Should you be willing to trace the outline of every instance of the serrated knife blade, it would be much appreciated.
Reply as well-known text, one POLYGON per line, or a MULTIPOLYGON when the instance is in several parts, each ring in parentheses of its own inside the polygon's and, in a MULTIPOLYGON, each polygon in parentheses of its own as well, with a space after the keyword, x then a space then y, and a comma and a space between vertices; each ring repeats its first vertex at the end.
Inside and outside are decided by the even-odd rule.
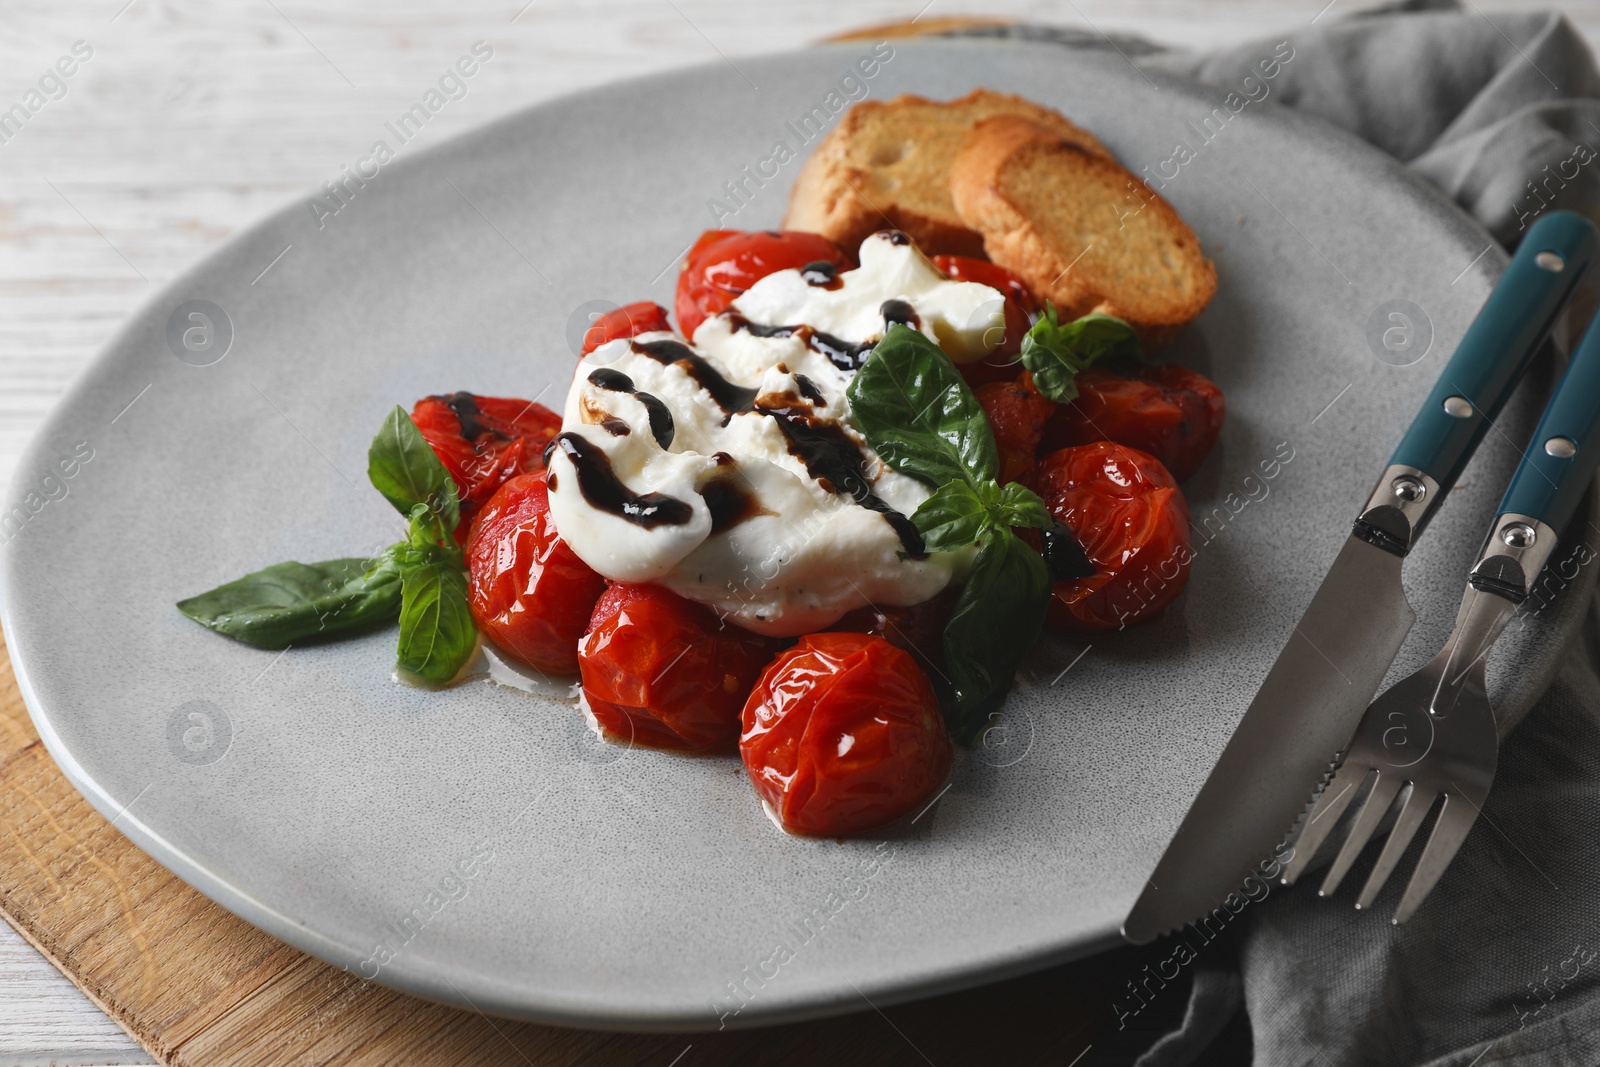
POLYGON ((1401 557, 1350 535, 1292 633, 1123 926, 1124 937, 1139 944, 1176 929, 1218 907, 1253 874, 1260 878, 1276 876, 1274 856, 1355 729, 1416 618, 1400 586, 1401 557))

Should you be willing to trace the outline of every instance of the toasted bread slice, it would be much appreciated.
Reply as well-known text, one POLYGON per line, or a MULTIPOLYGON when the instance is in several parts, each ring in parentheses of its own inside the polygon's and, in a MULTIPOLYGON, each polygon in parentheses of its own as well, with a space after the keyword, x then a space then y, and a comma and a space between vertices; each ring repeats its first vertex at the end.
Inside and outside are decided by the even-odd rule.
POLYGON ((1020 116, 1080 146, 1086 153, 1109 158, 1109 154, 1095 138, 1054 111, 1025 99, 980 88, 958 100, 939 102, 905 94, 886 102, 865 101, 851 108, 805 162, 793 187, 783 227, 823 234, 853 252, 866 237, 879 230, 893 228, 907 232, 924 252, 983 255, 983 238, 963 222, 949 195, 948 167, 975 123, 996 115, 1020 116))
POLYGON ((982 234, 988 258, 1018 274, 1038 298, 1051 300, 1063 314, 1107 313, 1129 321, 1149 346, 1161 345, 1204 309, 1216 290, 1215 266, 1203 256, 1197 236, 1166 201, 1113 160, 1039 124, 1013 116, 996 116, 977 123, 950 166, 951 197, 965 224, 982 234))

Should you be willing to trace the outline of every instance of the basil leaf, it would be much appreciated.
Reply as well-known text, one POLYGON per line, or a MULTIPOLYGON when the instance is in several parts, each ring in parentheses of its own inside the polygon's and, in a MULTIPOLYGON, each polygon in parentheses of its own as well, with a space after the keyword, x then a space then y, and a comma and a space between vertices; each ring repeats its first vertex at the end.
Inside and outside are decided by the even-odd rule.
POLYGON ((929 550, 944 551, 959 549, 977 540, 989 520, 992 503, 981 494, 985 488, 998 498, 993 483, 982 483, 976 488, 963 481, 953 480, 941 487, 918 507, 911 517, 929 550))
POLYGON ((969 743, 1004 702, 1019 665, 1042 630, 1052 586, 1042 558, 1008 529, 991 527, 980 540, 974 564, 943 634, 944 671, 949 680, 945 718, 950 735, 961 743, 969 743))
POLYGON ((1044 502, 1036 493, 1019 483, 1014 482, 1003 486, 998 503, 991 510, 993 521, 1000 526, 1045 529, 1051 525, 1052 519, 1044 502))
POLYGON ((369 481, 403 514, 409 515, 418 504, 425 504, 448 530, 453 530, 459 522, 459 496, 454 480, 403 408, 396 406, 387 416, 381 429, 369 447, 369 481))
POLYGON ((178 603, 177 608, 191 619, 216 632, 262 649, 282 649, 296 642, 361 628, 394 619, 401 607, 401 584, 398 570, 356 557, 309 564, 290 562, 279 563, 178 603))
POLYGON ((1067 323, 1059 323, 1054 305, 1047 305, 1045 312, 1023 338, 1020 350, 1021 363, 1032 373, 1035 386, 1042 395, 1059 403, 1068 403, 1079 395, 1075 380, 1077 374, 1099 360, 1118 357, 1139 358, 1142 350, 1138 337, 1127 322, 1109 315, 1091 314, 1067 323))
POLYGON ((423 681, 436 685, 444 685, 455 678, 477 649, 478 633, 469 608, 466 576, 457 560, 442 552, 438 558, 401 567, 403 601, 400 611, 400 631, 397 658, 400 667, 423 681))
POLYGON ((412 549, 432 555, 439 551, 453 554, 453 558, 459 563, 462 558, 461 549, 452 532, 453 526, 446 526, 441 516, 433 512, 427 504, 419 503, 412 508, 408 518, 407 539, 394 547, 398 549, 399 545, 409 545, 412 549))
POLYGON ((939 551, 955 550, 977 541, 982 533, 990 527, 1027 527, 1042 529, 1049 527, 1052 521, 1044 503, 1034 492, 1015 482, 1000 488, 995 482, 982 482, 972 485, 959 481, 951 481, 942 486, 917 509, 911 517, 929 549, 939 551))
POLYGON ((872 448, 893 469, 939 487, 953 480, 972 482, 994 480, 998 469, 997 453, 990 425, 974 393, 936 343, 901 323, 890 328, 846 389, 851 411, 872 448))
POLYGON ((370 563, 368 570, 369 575, 380 570, 391 570, 402 575, 406 569, 427 564, 433 559, 426 546, 419 548, 406 539, 390 545, 370 563))
MULTIPOLYGON (((940 693, 949 732, 960 743, 969 743, 1007 695, 1020 662, 1042 629, 1052 584, 1043 558, 1013 533, 1011 526, 1047 528, 1051 521, 1042 499, 1021 485, 997 485, 998 454, 988 418, 971 389, 935 342, 899 323, 890 329, 846 389, 851 411, 872 448, 894 470, 931 483, 936 491, 911 515, 929 550, 954 550, 975 542, 978 546, 972 569, 942 636, 946 679, 940 693)), ((1050 310, 1050 325, 1059 329, 1050 310)))
POLYGON ((470 613, 463 555, 452 534, 425 503, 416 504, 410 511, 407 538, 387 548, 381 558, 395 567, 401 577, 403 591, 397 659, 400 667, 425 682, 440 686, 453 680, 477 649, 478 633, 470 613))

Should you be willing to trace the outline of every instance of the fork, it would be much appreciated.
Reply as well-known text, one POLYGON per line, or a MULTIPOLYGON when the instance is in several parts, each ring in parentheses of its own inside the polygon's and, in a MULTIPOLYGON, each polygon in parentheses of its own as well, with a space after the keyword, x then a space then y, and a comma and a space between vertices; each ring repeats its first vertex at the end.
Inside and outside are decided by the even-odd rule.
POLYGON ((1437 801, 1440 811, 1392 920, 1396 925, 1407 921, 1438 881, 1477 820, 1494 779, 1498 750, 1497 724, 1485 685, 1486 655, 1532 587, 1592 480, 1600 451, 1600 319, 1591 323, 1550 401, 1499 506, 1497 516, 1473 568, 1449 639, 1428 664, 1381 694, 1367 709, 1333 777, 1318 796, 1282 876, 1285 885, 1295 882, 1369 779, 1371 785, 1355 814, 1347 837, 1318 891, 1320 896, 1332 895, 1398 798, 1398 812, 1383 848, 1356 901, 1357 909, 1369 909, 1437 801))

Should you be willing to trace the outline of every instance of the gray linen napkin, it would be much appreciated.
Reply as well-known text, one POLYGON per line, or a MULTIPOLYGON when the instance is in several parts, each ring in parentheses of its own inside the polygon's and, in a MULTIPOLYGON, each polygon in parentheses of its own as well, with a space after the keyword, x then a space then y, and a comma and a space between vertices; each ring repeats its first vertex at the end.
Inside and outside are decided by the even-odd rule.
MULTIPOLYGON (((1600 850, 1593 841, 1600 819, 1600 623, 1593 568, 1584 567, 1545 610, 1589 616, 1554 677, 1523 682, 1546 690, 1503 747, 1497 781, 1477 826, 1425 906, 1405 928, 1315 897, 1315 878, 1244 912, 1231 928, 1237 963, 1217 955, 1195 971, 1185 1020, 1138 1060, 1143 1067, 1194 1063, 1243 999, 1259 1065, 1464 1067, 1600 1065, 1600 850)), ((1510 249, 1538 213, 1564 207, 1600 217, 1600 71, 1578 34, 1555 12, 1487 16, 1473 4, 1410 3, 1317 25, 1206 54, 1165 51, 1147 42, 1040 26, 977 31, 1085 47, 1115 47, 1136 64, 1224 87, 1236 84, 1287 35, 1296 55, 1273 82, 1274 100, 1341 126, 1396 157, 1451 196, 1510 249)), ((1600 529, 1571 531, 1589 550, 1600 551, 1600 529)), ((1359 886, 1376 849, 1345 880, 1359 886)), ((1421 847, 1421 835, 1398 870, 1409 872, 1421 847)), ((1399 876, 1377 906, 1392 909, 1399 876)))

